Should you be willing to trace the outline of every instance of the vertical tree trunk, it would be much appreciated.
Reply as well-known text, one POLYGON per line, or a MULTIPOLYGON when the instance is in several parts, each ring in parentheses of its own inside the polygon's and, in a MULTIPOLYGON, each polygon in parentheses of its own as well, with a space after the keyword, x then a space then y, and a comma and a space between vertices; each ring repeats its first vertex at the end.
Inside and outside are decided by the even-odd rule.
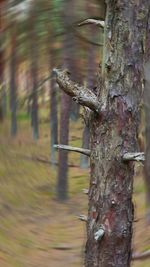
POLYGON ((38 80, 38 54, 37 49, 38 45, 38 41, 36 37, 35 20, 35 6, 33 6, 31 11, 30 18, 29 30, 30 46, 31 67, 31 72, 33 85, 32 94, 32 98, 31 117, 31 121, 33 132, 33 137, 36 141, 39 137, 39 133, 38 116, 38 98, 37 94, 38 80))
MULTIPOLYGON (((87 87, 94 91, 94 88, 96 84, 96 48, 95 50, 92 44, 89 44, 88 47, 87 65, 87 87)), ((88 149, 89 149, 90 141, 90 136, 89 125, 85 125, 83 132, 82 141, 83 139, 82 146, 83 148, 88 149)), ((83 168, 88 168, 89 162, 89 157, 83 154, 81 154, 80 159, 80 167, 83 168)), ((93 36, 94 39, 96 35, 96 31, 95 26, 90 28, 89 33, 90 36, 93 36)), ((88 4, 88 13, 90 17, 90 4, 88 4)))
MULTIPOLYGON (((59 200, 66 200, 68 197, 68 183, 67 179, 68 167, 68 155, 67 151, 59 150, 59 165, 58 169, 57 190, 57 195, 59 200)), ((61 104, 60 115, 60 144, 68 145, 69 131, 69 119, 71 107, 71 99, 68 95, 63 92, 62 91, 61 97, 61 101, 60 106, 61 104)), ((64 37, 63 44, 63 63, 64 67, 68 69, 72 68, 72 54, 70 54, 71 50, 72 42, 72 33, 69 28, 69 30, 67 33, 64 37)), ((67 0, 68 1, 64 1, 63 5, 65 17, 64 15, 64 28, 67 29, 69 24, 71 11, 72 9, 71 1, 67 0), (68 10, 67 14, 66 10, 68 10)))
POLYGON ((146 46, 145 59, 145 81, 144 96, 144 100, 145 120, 145 136, 146 142, 145 153, 144 172, 145 181, 146 189, 146 197, 147 213, 146 215, 148 223, 150 223, 150 9, 149 12, 149 16, 147 26, 146 46))
POLYGON ((99 87, 98 98, 100 103, 101 111, 99 115, 92 115, 91 120, 91 177, 89 193, 89 207, 87 227, 87 239, 85 261, 85 266, 89 267, 93 266, 98 267, 110 267, 114 266, 121 267, 129 267, 131 258, 131 247, 133 212, 132 195, 134 166, 132 162, 126 163, 122 161, 122 156, 126 151, 136 152, 137 144, 136 140, 139 117, 139 105, 142 93, 143 67, 143 46, 142 46, 145 30, 147 17, 148 1, 127 1, 123 0, 121 1, 107 1, 107 10, 105 30, 105 52, 104 56, 103 73, 103 82, 99 87), (104 236, 100 238, 100 233, 104 231, 104 236))
MULTIPOLYGON (((51 138, 50 151, 50 159, 52 163, 55 162, 55 151, 54 144, 57 144, 58 142, 58 124, 57 99, 57 95, 56 82, 54 78, 52 77, 50 80, 50 134, 51 138)), ((52 72, 52 70, 56 61, 56 54, 54 46, 53 29, 52 25, 50 25, 49 29, 48 38, 48 42, 49 48, 48 46, 49 54, 49 64, 50 76, 52 72)), ((50 21, 50 24, 52 24, 52 21, 50 21)))
POLYGON ((16 136, 17 130, 17 117, 16 119, 17 103, 16 86, 16 67, 17 61, 16 63, 17 51, 17 44, 16 37, 17 39, 16 32, 16 23, 14 22, 12 23, 11 32, 11 48, 10 65, 10 101, 11 119, 11 134, 12 136, 16 136))
MULTIPOLYGON (((4 53, 5 51, 4 44, 1 40, 0 43, 0 121, 3 121, 6 111, 6 105, 5 100, 6 102, 6 96, 4 80, 4 53)), ((3 9, 5 1, 5 0, 1 1, 0 2, 0 39, 2 40, 4 37, 4 22, 3 9)))

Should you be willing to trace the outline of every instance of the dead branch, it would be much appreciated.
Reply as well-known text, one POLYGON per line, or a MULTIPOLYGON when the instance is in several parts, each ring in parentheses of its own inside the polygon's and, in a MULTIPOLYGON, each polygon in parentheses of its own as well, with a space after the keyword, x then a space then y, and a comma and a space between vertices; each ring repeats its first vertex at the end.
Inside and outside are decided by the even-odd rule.
POLYGON ((146 259, 150 257, 150 250, 146 251, 142 253, 133 253, 132 258, 132 260, 142 260, 146 259))
POLYGON ((53 146, 55 147, 53 148, 61 149, 65 150, 79 153, 83 154, 87 156, 90 156, 90 150, 88 149, 86 149, 75 147, 70 146, 66 145, 58 144, 53 146))
POLYGON ((104 28, 105 24, 106 23, 102 20, 92 19, 87 19, 78 24, 78 26, 83 26, 89 24, 93 24, 99 27, 104 28))
POLYGON ((88 195, 89 191, 89 189, 84 189, 82 190, 84 194, 88 195))
POLYGON ((89 108, 97 113, 99 112, 99 108, 100 104, 95 94, 89 89, 79 85, 70 80, 68 71, 64 70, 62 71, 57 69, 53 69, 54 74, 56 74, 56 80, 62 90, 73 98, 73 100, 80 104, 89 108))
POLYGON ((87 216, 85 215, 79 215, 78 218, 79 220, 87 222, 87 216))
POLYGON ((144 152, 137 152, 133 153, 125 153, 123 156, 123 160, 126 161, 137 161, 141 162, 145 161, 145 159, 144 152))

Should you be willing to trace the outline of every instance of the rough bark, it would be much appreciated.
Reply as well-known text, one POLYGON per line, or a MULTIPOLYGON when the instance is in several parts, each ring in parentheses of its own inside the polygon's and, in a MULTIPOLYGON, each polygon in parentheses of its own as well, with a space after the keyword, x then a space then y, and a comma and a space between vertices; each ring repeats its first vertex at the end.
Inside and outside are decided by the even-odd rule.
POLYGON ((89 196, 89 207, 87 229, 87 237, 85 261, 85 266, 105 267, 120 266, 125 267, 130 266, 131 254, 132 225, 133 217, 132 191, 133 183, 134 166, 132 162, 126 163, 122 161, 122 155, 126 152, 136 152, 137 144, 136 138, 139 119, 139 105, 142 95, 143 41, 147 17, 147 5, 148 1, 107 1, 107 11, 105 23, 105 46, 104 65, 105 73, 103 85, 101 90, 99 90, 98 97, 104 113, 100 116, 93 115, 91 118, 91 176, 89 196), (100 228, 104 228, 105 233, 101 240, 96 241, 94 237, 95 232, 100 228))
POLYGON ((144 97, 144 101, 145 121, 145 138, 146 142, 145 153, 144 174, 146 189, 146 197, 147 213, 146 215, 148 223, 150 223, 150 9, 149 12, 149 16, 147 26, 146 44, 145 59, 145 78, 144 97))
POLYGON ((17 130, 17 120, 16 116, 17 108, 17 99, 16 76, 16 67, 17 61, 16 63, 17 57, 17 43, 16 28, 16 24, 14 21, 12 24, 10 35, 11 33, 11 49, 10 66, 10 101, 11 119, 11 134, 12 136, 16 136, 17 130))

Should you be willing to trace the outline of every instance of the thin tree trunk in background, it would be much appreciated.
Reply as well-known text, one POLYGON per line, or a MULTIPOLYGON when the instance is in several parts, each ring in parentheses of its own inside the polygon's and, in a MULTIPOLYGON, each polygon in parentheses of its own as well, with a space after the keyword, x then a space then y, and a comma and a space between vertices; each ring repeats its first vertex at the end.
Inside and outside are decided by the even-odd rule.
MULTIPOLYGON (((68 197, 68 176, 67 178, 68 170, 68 152, 61 150, 59 150, 59 165, 58 169, 57 190, 57 195, 59 200, 66 200, 68 197)), ((63 92, 62 92, 61 96, 61 100, 60 107, 61 105, 60 112, 60 138, 59 140, 60 144, 68 145, 69 133, 69 121, 71 106, 71 99, 68 95, 63 92)), ((65 68, 70 69, 70 66, 72 71, 72 56, 71 52, 72 42, 72 33, 69 28, 69 30, 67 33, 64 37, 63 44, 63 52, 62 50, 63 56, 63 64, 65 68)), ((63 6, 65 15, 63 19, 64 19, 64 28, 67 29, 69 24, 71 14, 72 6, 72 1, 66 0, 68 1, 64 1, 63 6)))
MULTIPOLYGON (((71 2, 66 1, 68 2, 67 7, 69 11, 68 12, 68 19, 66 22, 66 27, 68 38, 70 38, 70 42, 69 40, 66 48, 68 52, 66 53, 68 54, 67 59, 69 71, 71 72, 71 77, 73 81, 79 81, 79 74, 80 68, 81 67, 77 66, 77 48, 78 50, 77 44, 77 40, 75 34, 73 30, 73 24, 75 21, 75 9, 76 1, 74 0, 69 1, 71 2)), ((80 108, 79 104, 74 101, 71 98, 71 105, 70 116, 71 120, 76 121, 79 117, 79 112, 80 108)))
MULTIPOLYGON (((97 70, 96 61, 96 48, 94 48, 92 44, 89 44, 88 47, 87 66, 87 87, 94 91, 94 88, 96 84, 96 68, 97 70)), ((83 140, 82 144, 82 148, 89 149, 90 143, 90 138, 89 125, 85 125, 83 132, 82 140, 83 140)), ((81 154, 80 159, 80 167, 84 169, 84 168, 88 168, 89 164, 89 157, 88 157, 85 155, 81 154)), ((89 35, 93 37, 94 39, 96 36, 96 30, 95 26, 89 29, 89 35)), ((88 13, 90 16, 90 6, 88 3, 88 13)))
POLYGON ((5 90, 4 75, 4 54, 5 50, 4 45, 3 39, 4 41, 4 22, 3 9, 5 0, 1 1, 0 2, 0 121, 3 121, 4 118, 6 113, 6 94, 5 90))
POLYGON ((120 1, 107 1, 107 10, 105 32, 105 47, 103 71, 103 83, 99 83, 98 98, 101 108, 101 113, 96 115, 91 116, 90 124, 91 140, 91 176, 89 192, 89 208, 87 226, 87 237, 85 263, 85 267, 129 267, 131 259, 131 250, 133 211, 132 197, 134 166, 132 162, 123 162, 122 157, 123 153, 136 151, 137 147, 137 143, 136 139, 139 119, 139 106, 142 94, 143 70, 143 49, 142 44, 145 33, 147 19, 148 1, 129 1, 124 0, 120 1))
POLYGON ((25 84, 26 89, 26 93, 28 97, 27 98, 26 104, 27 112, 28 115, 31 115, 31 95, 30 97, 31 90, 30 92, 31 88, 31 83, 30 79, 31 81, 30 72, 29 70, 26 70, 26 76, 25 74, 26 78, 26 86, 25 84))
MULTIPOLYGON (((52 77, 50 80, 50 134, 51 138, 50 149, 50 160, 53 164, 56 160, 55 151, 56 151, 53 145, 58 143, 58 124, 57 99, 57 95, 56 82, 54 78, 52 77)), ((50 76, 52 73, 52 71, 56 63, 56 54, 54 46, 54 38, 52 37, 53 35, 52 26, 50 26, 50 30, 48 34, 49 55, 49 66, 50 76)), ((52 21, 49 22, 52 23, 52 21)))
POLYGON ((11 33, 10 31, 11 37, 11 48, 10 65, 10 101, 11 119, 11 134, 12 136, 16 136, 17 130, 17 120, 16 116, 17 108, 17 96, 16 79, 16 74, 17 56, 17 44, 16 27, 16 23, 13 22, 12 26, 11 27, 11 33))
POLYGON ((145 66, 145 72, 149 72, 147 74, 148 77, 145 77, 144 99, 145 121, 145 137, 146 141, 145 154, 144 170, 144 174, 146 189, 146 199, 147 211, 146 218, 149 224, 150 222, 150 9, 149 12, 149 17, 147 25, 146 47, 145 58, 146 65, 145 66))
POLYGON ((39 138, 39 134, 38 115, 38 98, 37 94, 38 80, 38 53, 37 49, 38 45, 38 42, 36 34, 35 23, 35 7, 32 7, 32 10, 30 15, 29 34, 30 47, 31 69, 32 81, 33 85, 32 94, 32 98, 31 117, 31 123, 33 131, 33 136, 34 140, 37 140, 39 138))

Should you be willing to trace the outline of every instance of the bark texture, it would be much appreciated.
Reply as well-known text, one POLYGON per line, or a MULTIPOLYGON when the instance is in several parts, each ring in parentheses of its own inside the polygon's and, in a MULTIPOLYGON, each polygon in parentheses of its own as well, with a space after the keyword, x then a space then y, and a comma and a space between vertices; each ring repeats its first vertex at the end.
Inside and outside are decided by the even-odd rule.
POLYGON ((149 17, 148 18, 147 29, 146 42, 145 61, 145 81, 144 96, 144 100, 145 120, 145 138, 146 142, 145 153, 144 174, 145 179, 146 191, 146 197, 147 213, 146 215, 148 223, 150 223, 150 8, 148 13, 149 17))
POLYGON ((91 123, 90 127, 91 133, 91 177, 89 195, 89 207, 87 227, 87 237, 85 263, 85 267, 126 267, 130 266, 131 254, 132 225, 133 217, 132 191, 133 183, 134 166, 132 162, 123 162, 122 155, 126 152, 135 152, 137 147, 137 141, 136 141, 139 118, 139 108, 142 92, 143 70, 143 42, 147 19, 147 5, 148 1, 127 1, 124 0, 120 1, 107 1, 107 10, 105 24, 105 34, 104 65, 105 73, 104 71, 103 84, 99 89, 98 96, 101 108, 101 115, 92 114, 91 119, 91 123), (105 231, 104 236, 96 242, 95 238, 95 234, 101 227, 105 231))

